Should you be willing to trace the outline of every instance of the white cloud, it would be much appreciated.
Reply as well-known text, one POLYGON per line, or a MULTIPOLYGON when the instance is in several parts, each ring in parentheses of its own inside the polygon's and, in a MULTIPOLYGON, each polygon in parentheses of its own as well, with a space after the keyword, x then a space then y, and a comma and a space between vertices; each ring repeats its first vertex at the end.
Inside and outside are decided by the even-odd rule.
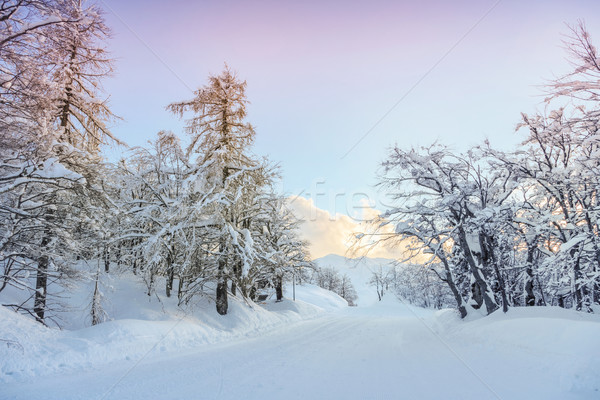
MULTIPOLYGON (((365 255, 365 249, 352 248, 356 234, 365 230, 365 224, 360 221, 378 216, 379 211, 370 207, 367 202, 362 204, 360 219, 355 219, 343 214, 332 214, 315 206, 313 200, 301 197, 297 197, 288 201, 288 206, 297 217, 304 221, 301 225, 300 232, 301 236, 310 243, 309 248, 312 258, 318 258, 330 254, 336 254, 344 256, 358 256, 365 255)), ((390 242, 369 247, 368 257, 402 258, 404 246, 394 245, 390 242)), ((392 233, 392 226, 383 229, 385 233, 392 233)))

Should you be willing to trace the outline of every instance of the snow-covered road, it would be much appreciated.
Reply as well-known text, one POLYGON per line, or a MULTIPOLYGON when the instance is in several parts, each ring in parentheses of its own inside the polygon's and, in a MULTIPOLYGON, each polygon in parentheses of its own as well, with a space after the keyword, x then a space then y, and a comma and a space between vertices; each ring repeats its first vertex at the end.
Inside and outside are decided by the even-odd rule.
POLYGON ((430 320, 417 317, 411 310, 396 308, 377 310, 355 308, 289 326, 267 335, 204 347, 182 353, 169 353, 149 357, 136 364, 134 360, 128 363, 104 365, 98 369, 70 375, 36 377, 25 384, 16 382, 3 385, 1 398, 14 399, 235 399, 350 399, 562 399, 591 398, 589 391, 580 391, 562 384, 563 378, 552 364, 569 362, 569 354, 557 354, 549 358, 542 354, 534 354, 529 350, 479 342, 466 346, 454 337, 437 334, 430 320))

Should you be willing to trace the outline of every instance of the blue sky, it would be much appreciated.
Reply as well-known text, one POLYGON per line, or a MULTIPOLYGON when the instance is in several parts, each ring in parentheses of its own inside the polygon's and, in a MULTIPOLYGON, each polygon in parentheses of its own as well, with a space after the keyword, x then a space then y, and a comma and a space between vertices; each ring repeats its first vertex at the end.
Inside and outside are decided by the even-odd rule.
POLYGON ((168 103, 193 97, 191 91, 204 84, 209 73, 219 73, 226 61, 248 83, 249 121, 256 126, 257 136, 254 152, 281 164, 284 181, 282 190, 291 195, 313 196, 317 206, 331 213, 354 214, 364 192, 374 201, 381 199, 373 188, 378 163, 384 158, 387 147, 396 143, 402 146, 426 145, 437 139, 460 150, 489 138, 494 145, 507 148, 520 141, 514 130, 521 112, 530 112, 543 107, 540 86, 547 80, 568 70, 560 35, 568 32, 565 24, 584 19, 596 43, 600 45, 600 1, 437 1, 411 2, 373 1, 368 2, 204 1, 129 1, 99 0, 114 34, 109 46, 116 60, 115 75, 104 83, 114 112, 124 118, 112 130, 129 145, 142 145, 163 128, 181 134, 182 122, 163 109, 168 103), (345 154, 401 99, 398 105, 344 158, 345 154))

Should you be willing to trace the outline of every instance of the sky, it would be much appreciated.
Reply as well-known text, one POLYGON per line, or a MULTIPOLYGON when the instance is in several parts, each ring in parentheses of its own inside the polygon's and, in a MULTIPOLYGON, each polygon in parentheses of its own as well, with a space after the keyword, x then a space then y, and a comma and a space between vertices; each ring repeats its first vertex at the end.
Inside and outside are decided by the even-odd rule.
MULTIPOLYGON (((182 121, 165 111, 166 104, 193 98, 192 91, 206 84, 209 74, 219 74, 226 62, 247 83, 248 121, 255 126, 257 134, 253 152, 280 164, 283 178, 279 190, 294 199, 299 213, 310 216, 302 229, 314 244, 311 248, 314 258, 329 253, 343 254, 344 241, 330 232, 352 232, 373 209, 384 210, 389 203, 376 189, 378 166, 385 158, 387 149, 395 144, 407 148, 440 141, 460 151, 488 139, 497 147, 508 149, 518 145, 520 138, 514 131, 522 112, 530 113, 543 109, 542 87, 545 82, 570 70, 561 41, 568 32, 567 24, 583 18, 596 44, 600 46, 600 2, 591 0, 549 1, 482 0, 462 1, 211 1, 97 0, 114 35, 107 45, 116 61, 114 75, 103 85, 113 111, 123 119, 114 124, 112 132, 131 146, 143 145, 161 130, 170 130, 184 137, 182 121)), ((392 256, 387 249, 379 249, 377 256, 392 256)))

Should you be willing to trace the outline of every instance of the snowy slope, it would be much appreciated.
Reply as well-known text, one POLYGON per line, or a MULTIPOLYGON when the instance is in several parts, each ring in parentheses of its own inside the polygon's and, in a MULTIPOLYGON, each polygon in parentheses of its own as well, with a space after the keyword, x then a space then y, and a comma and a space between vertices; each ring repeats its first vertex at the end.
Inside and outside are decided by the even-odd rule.
POLYGON ((376 270, 380 267, 384 269, 391 268, 391 264, 394 260, 383 258, 370 258, 366 257, 354 259, 332 254, 314 260, 319 267, 325 267, 330 266, 339 271, 341 275, 346 274, 350 277, 352 283, 356 290, 359 297, 356 303, 359 307, 371 305, 378 301, 378 299, 375 287, 369 285, 368 283, 372 275, 372 271, 376 270))
POLYGON ((113 281, 111 289, 107 289, 105 305, 111 320, 96 326, 88 326, 90 284, 81 284, 73 288, 71 297, 65 299, 69 310, 61 314, 65 329, 47 328, 4 307, 0 307, 0 381, 22 380, 29 377, 90 368, 109 363, 139 359, 149 354, 157 354, 256 336, 304 320, 314 318, 337 309, 347 307, 347 302, 335 294, 312 285, 296 286, 296 303, 289 300, 279 303, 270 300, 261 305, 251 304, 235 298, 230 298, 230 307, 227 316, 218 315, 212 302, 205 299, 186 309, 177 308, 177 299, 156 295, 149 297, 144 293, 144 287, 134 275, 123 275, 113 281))
POLYGON ((76 372, 72 370, 24 381, 5 381, 1 398, 12 399, 149 399, 364 399, 373 398, 396 399, 468 399, 554 400, 597 399, 600 387, 600 347, 595 345, 600 334, 600 319, 596 316, 583 314, 568 310, 534 308, 510 310, 508 314, 496 313, 490 317, 461 321, 453 310, 435 311, 410 308, 389 299, 369 307, 346 307, 322 317, 274 329, 262 335, 176 352, 153 353, 139 362, 130 360, 76 372))
MULTIPOLYGON (((157 296, 149 298, 135 277, 126 275, 112 282, 112 289, 106 291, 114 320, 92 327, 85 327, 85 311, 90 287, 83 285, 73 289, 72 308, 64 317, 70 328, 62 330, 44 327, 29 319, 0 306, 0 399, 183 399, 276 399, 340 398, 349 399, 382 398, 455 399, 600 399, 600 316, 551 307, 518 308, 484 317, 475 313, 461 321, 454 310, 433 311, 403 304, 393 296, 358 307, 349 307, 339 296, 311 285, 296 286, 296 302, 291 301, 291 288, 287 288, 285 302, 256 305, 232 299, 228 316, 217 316, 212 302, 204 299, 186 312, 176 307, 175 300, 157 296)), ((369 286, 361 285, 360 275, 367 278, 370 274, 337 257, 328 257, 328 262, 355 274, 357 289, 368 295, 369 286)))
POLYGON ((510 308, 507 314, 498 311, 489 316, 461 322, 454 311, 444 310, 437 312, 431 320, 431 328, 453 348, 459 351, 458 356, 466 360, 469 367, 485 381, 498 383, 493 387, 502 399, 536 398, 545 399, 600 399, 600 347, 597 342, 600 334, 600 316, 556 307, 510 308))

